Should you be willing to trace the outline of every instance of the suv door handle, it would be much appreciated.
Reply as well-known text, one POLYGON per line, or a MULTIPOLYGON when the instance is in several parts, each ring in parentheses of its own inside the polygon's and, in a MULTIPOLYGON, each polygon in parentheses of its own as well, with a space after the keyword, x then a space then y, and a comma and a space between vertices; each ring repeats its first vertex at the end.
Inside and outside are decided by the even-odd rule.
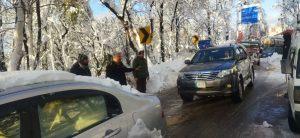
POLYGON ((102 138, 110 138, 114 136, 115 136, 121 132, 121 128, 118 128, 114 130, 110 129, 109 129, 105 132, 105 136, 102 138))

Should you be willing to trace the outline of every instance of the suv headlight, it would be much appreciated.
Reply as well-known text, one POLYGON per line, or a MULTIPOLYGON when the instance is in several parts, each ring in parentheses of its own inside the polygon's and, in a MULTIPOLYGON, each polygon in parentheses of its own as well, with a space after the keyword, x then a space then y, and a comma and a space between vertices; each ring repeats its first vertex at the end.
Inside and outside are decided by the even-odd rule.
POLYGON ((220 72, 219 72, 217 77, 219 78, 223 78, 223 77, 231 74, 237 71, 237 67, 235 65, 233 68, 225 70, 223 70, 220 72))

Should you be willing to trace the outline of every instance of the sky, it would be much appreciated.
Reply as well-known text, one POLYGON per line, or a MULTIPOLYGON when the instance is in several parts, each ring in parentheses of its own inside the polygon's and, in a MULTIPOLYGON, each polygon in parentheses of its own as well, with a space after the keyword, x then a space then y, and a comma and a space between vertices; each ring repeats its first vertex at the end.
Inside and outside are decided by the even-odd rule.
MULTIPOLYGON (((275 5, 278 0, 263 0, 262 6, 264 10, 265 10, 267 23, 270 25, 275 25, 277 22, 280 15, 280 9, 276 8, 275 5)), ((89 3, 93 12, 94 16, 94 17, 99 18, 107 16, 109 11, 108 10, 108 9, 100 4, 100 0, 89 0, 89 3)), ((231 21, 236 22, 236 20, 234 19, 231 21)), ((236 14, 232 15, 235 16, 236 16, 236 14)))

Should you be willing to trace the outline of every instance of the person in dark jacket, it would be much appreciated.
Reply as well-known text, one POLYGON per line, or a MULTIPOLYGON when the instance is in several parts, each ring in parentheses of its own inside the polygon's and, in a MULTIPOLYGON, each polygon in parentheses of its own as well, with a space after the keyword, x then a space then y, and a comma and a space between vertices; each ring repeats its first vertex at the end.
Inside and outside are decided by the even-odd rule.
POLYGON ((70 71, 72 73, 77 75, 86 76, 91 76, 91 72, 88 65, 89 65, 89 61, 88 56, 87 56, 83 54, 79 54, 77 62, 73 65, 70 71))
POLYGON ((112 62, 106 67, 106 77, 109 78, 113 79, 113 80, 117 81, 122 85, 127 85, 126 77, 125 73, 127 72, 131 72, 135 70, 133 68, 129 68, 125 67, 121 60, 122 60, 122 58, 121 53, 118 53, 114 55, 113 58, 112 62))
POLYGON ((149 78, 149 74, 148 70, 147 61, 144 57, 144 51, 140 51, 135 59, 134 58, 133 64, 133 68, 137 68, 139 70, 135 70, 133 73, 134 77, 136 81, 137 90, 143 93, 146 93, 146 83, 149 78))

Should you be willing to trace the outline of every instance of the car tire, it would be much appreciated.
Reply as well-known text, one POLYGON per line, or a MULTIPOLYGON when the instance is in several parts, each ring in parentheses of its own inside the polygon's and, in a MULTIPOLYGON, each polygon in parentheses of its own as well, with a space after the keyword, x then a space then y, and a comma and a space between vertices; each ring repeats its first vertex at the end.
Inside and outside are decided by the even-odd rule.
POLYGON ((251 70, 251 80, 249 84, 247 85, 252 88, 254 85, 255 73, 253 67, 251 70))
POLYGON ((292 107, 289 107, 288 116, 288 122, 290 130, 295 133, 300 133, 300 126, 299 125, 294 118, 293 115, 291 108, 292 107))
POLYGON ((238 78, 235 83, 237 85, 233 85, 235 86, 233 89, 232 94, 232 98, 233 102, 238 103, 242 102, 244 98, 244 87, 243 82, 242 80, 238 78))
POLYGON ((192 102, 194 97, 193 95, 189 94, 183 94, 179 92, 179 94, 181 98, 184 102, 192 102))

